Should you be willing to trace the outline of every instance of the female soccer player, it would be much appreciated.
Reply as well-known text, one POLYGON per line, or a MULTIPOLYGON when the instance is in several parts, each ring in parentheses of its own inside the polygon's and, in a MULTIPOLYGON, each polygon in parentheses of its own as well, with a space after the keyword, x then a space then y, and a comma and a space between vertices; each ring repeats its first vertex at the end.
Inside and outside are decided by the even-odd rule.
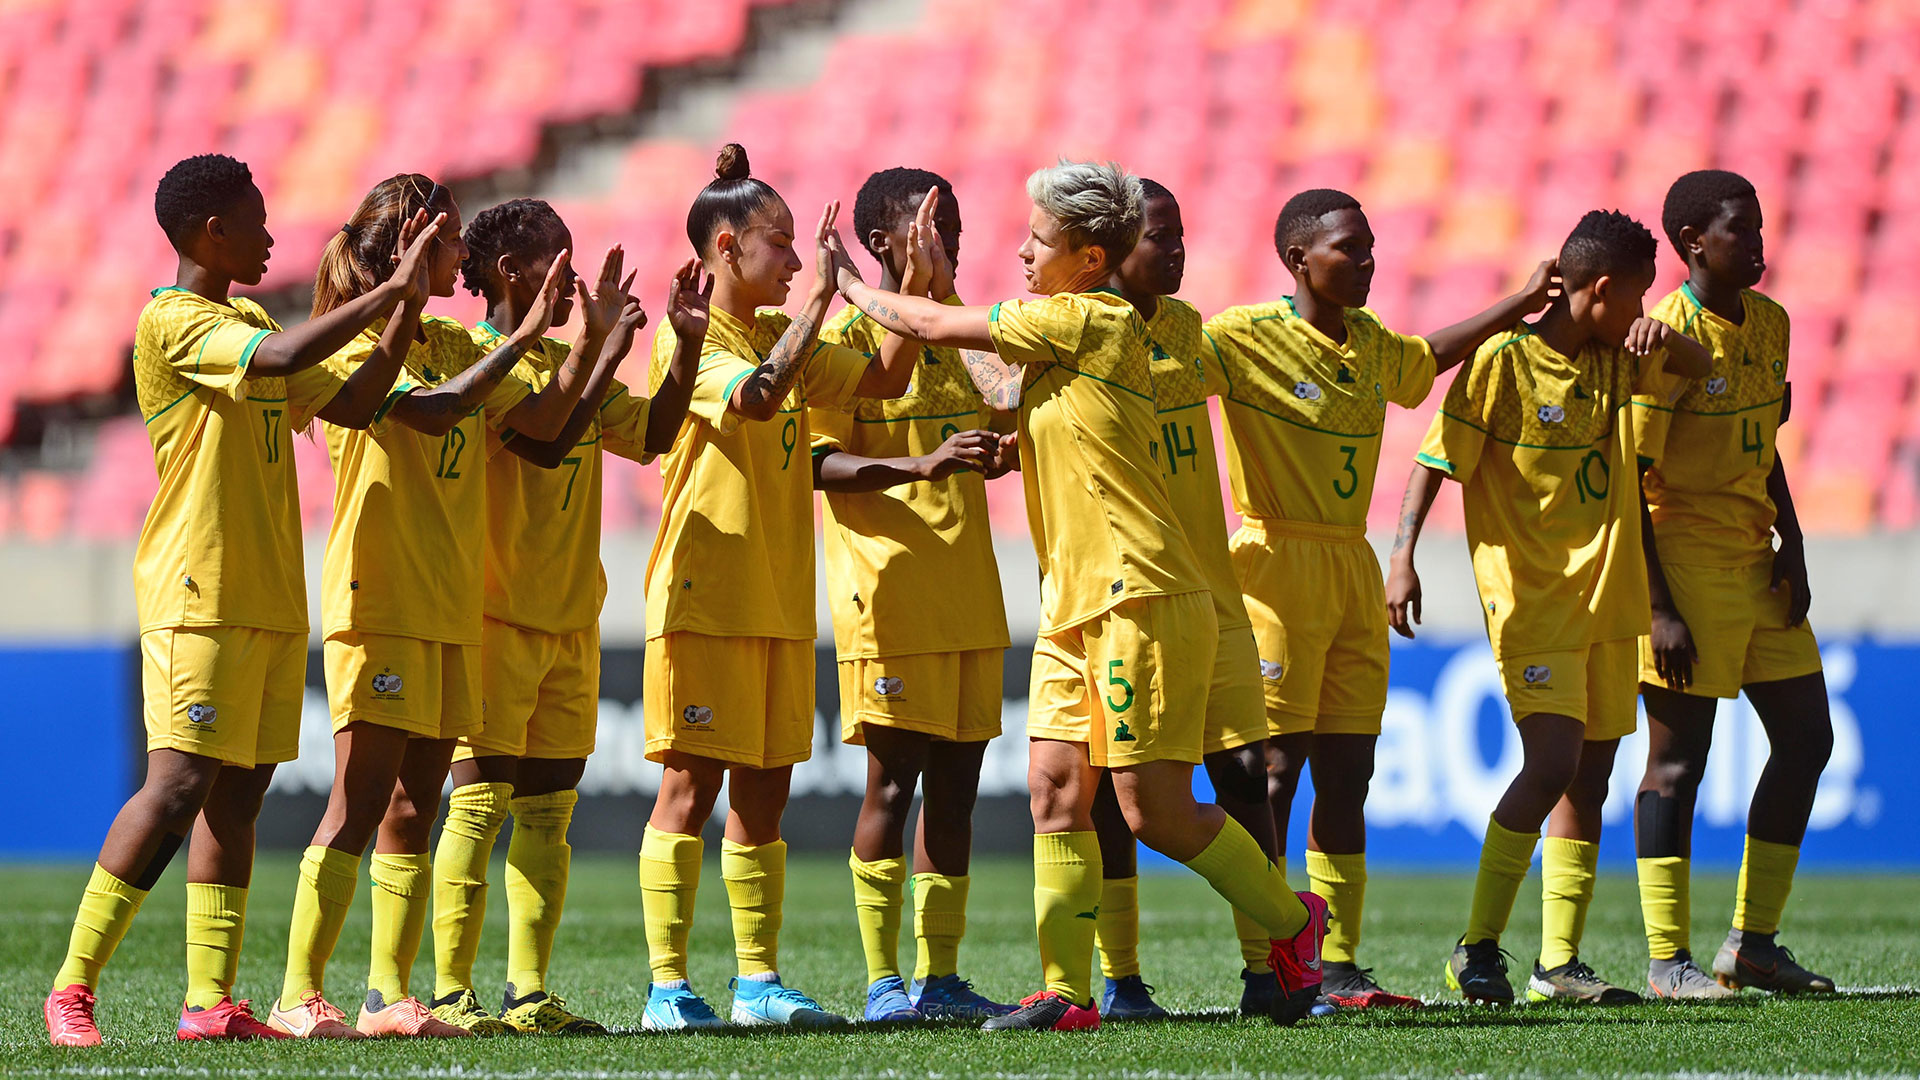
MULTIPOLYGON (((850 857, 856 909, 869 980, 866 1020, 909 1021, 927 1017, 983 1020, 1012 1010, 976 994, 956 972, 965 925, 973 810, 986 743, 999 733, 1007 626, 987 515, 984 475, 1000 466, 1002 438, 988 427, 994 421, 954 349, 919 349, 910 392, 895 401, 861 401, 855 410, 813 408, 815 485, 825 493, 827 579, 839 660, 842 738, 868 750, 867 786, 850 857), (913 863, 914 924, 919 953, 911 992, 900 977, 896 956, 907 870, 904 849, 906 819, 923 776, 924 793, 913 863)), ((921 169, 893 168, 869 176, 853 205, 856 232, 881 269, 883 287, 955 303, 951 267, 958 254, 961 220, 947 180, 921 169), (944 195, 934 225, 950 271, 934 279, 931 262, 909 258, 919 248, 916 212, 927 190, 937 187, 944 195)), ((846 307, 822 330, 821 339, 874 355, 890 335, 856 308, 846 307)))
MULTIPOLYGON (((291 927, 286 981, 271 1024, 304 1037, 348 1036, 343 1014, 323 997, 323 972, 355 889, 361 855, 379 832, 373 864, 373 963, 357 1029, 361 1034, 456 1035, 466 1031, 438 1020, 407 992, 407 979, 422 934, 430 885, 429 833, 456 738, 480 728, 479 678, 485 478, 481 412, 489 425, 546 438, 560 432, 586 380, 559 381, 539 395, 506 374, 564 307, 567 259, 561 256, 549 269, 539 296, 507 342, 484 357, 464 327, 449 319, 422 319, 423 298, 408 303, 378 331, 369 328, 327 362, 342 372, 402 352, 406 375, 367 432, 325 427, 335 478, 335 510, 322 577, 325 665, 335 738, 336 770, 328 807, 302 862, 291 927)), ((447 231, 427 264, 431 296, 450 296, 466 249, 458 237, 459 211, 448 192, 423 175, 402 173, 375 186, 323 254, 313 303, 316 318, 379 285, 389 271, 384 256, 400 223, 423 208, 447 215, 447 231)), ((595 351, 625 299, 604 269, 596 295, 578 286, 595 351)))
MULTIPOLYGON (((828 204, 815 230, 816 280, 800 314, 759 311, 785 303, 791 277, 801 269, 792 213, 774 189, 751 177, 744 149, 730 143, 719 154, 715 177, 695 199, 688 216, 688 239, 715 276, 708 329, 685 429, 662 461, 665 496, 649 567, 645 707, 648 757, 666 767, 641 850, 640 875, 653 983, 642 1025, 650 1029, 713 1027, 722 1022, 688 984, 686 953, 702 852, 701 831, 729 774, 733 774, 721 864, 732 908, 739 978, 734 981, 733 1020, 737 1024, 813 1026, 843 1021, 780 980, 776 959, 787 861, 779 830, 793 764, 809 757, 813 732, 813 565, 809 408, 848 408, 859 397, 898 398, 907 388, 916 354, 903 339, 889 339, 874 358, 817 340, 838 267, 849 261, 832 231, 839 204, 828 204)), ((657 393, 678 342, 672 333, 655 333, 652 374, 657 393)))
MULTIPOLYGON (((1065 1029, 1098 1027, 1090 992, 1094 921, 1101 891, 1100 850, 1089 814, 1102 769, 1110 769, 1123 815, 1139 840, 1191 867, 1268 931, 1281 985, 1271 1016, 1290 1024, 1312 1006, 1326 905, 1311 894, 1295 895, 1255 840, 1215 805, 1198 805, 1191 793, 1191 768, 1200 762, 1218 626, 1203 573, 1179 522, 1149 439, 1157 428, 1146 329, 1138 313, 1106 283, 1137 241, 1142 219, 1140 181, 1117 166, 1064 162, 1029 177, 1030 235, 1019 251, 1035 301, 1010 300, 988 307, 952 306, 865 285, 850 262, 839 263, 839 284, 846 299, 896 336, 969 350, 962 356, 988 404, 1019 411, 1019 451, 1043 579, 1041 625, 1030 696, 1030 786, 1035 826, 1036 906, 1046 986, 1012 1014, 986 1021, 988 1029, 1065 1029)), ((921 208, 922 237, 930 236, 937 188, 921 208)))
MULTIPOLYGON (((559 437, 541 443, 522 437, 488 440, 486 576, 482 653, 483 729, 460 740, 451 768, 453 788, 434 861, 435 1014, 454 1023, 485 1015, 473 993, 473 968, 485 911, 488 861, 508 812, 515 822, 507 856, 508 972, 500 1019, 522 1032, 602 1034, 604 1026, 573 1013, 545 985, 552 943, 564 902, 571 854, 566 837, 586 759, 594 747, 599 695, 599 615, 607 586, 600 564, 602 449, 644 462, 670 447, 685 414, 707 321, 698 260, 689 260, 669 283, 667 312, 679 345, 657 397, 636 396, 612 376, 647 316, 631 297, 598 356, 581 401, 559 437)), ((567 226, 544 200, 519 199, 482 211, 466 228, 465 286, 488 300, 488 316, 471 331, 478 348, 491 351, 537 302, 549 267, 574 244, 567 226)), ((545 337, 516 364, 512 376, 539 391, 585 360, 562 341, 545 337)))

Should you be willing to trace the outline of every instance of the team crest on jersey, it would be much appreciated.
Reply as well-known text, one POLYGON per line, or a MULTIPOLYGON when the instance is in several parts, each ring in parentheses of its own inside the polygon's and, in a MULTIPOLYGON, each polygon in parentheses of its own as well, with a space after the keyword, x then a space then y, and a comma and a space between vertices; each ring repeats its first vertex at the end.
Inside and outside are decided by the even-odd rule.
POLYGON ((897 676, 882 676, 875 679, 873 685, 873 689, 876 696, 885 697, 898 697, 904 693, 904 680, 897 676))
POLYGON ((217 710, 215 706, 200 704, 190 705, 187 711, 187 716, 190 722, 199 725, 211 726, 217 720, 217 710))
POLYGON ((1259 666, 1262 679, 1270 681, 1277 681, 1282 679, 1284 668, 1281 662, 1264 659, 1259 659, 1259 666))
POLYGON ((1552 674, 1550 666, 1544 665, 1528 665, 1523 669, 1522 676, 1525 683, 1529 685, 1537 685, 1550 681, 1552 674))
POLYGON ((402 677, 387 670, 383 671, 372 676, 371 681, 371 687, 375 694, 391 696, 399 694, 403 687, 402 677))
POLYGON ((1336 382, 1343 384, 1350 384, 1356 381, 1352 373, 1346 365, 1342 364, 1339 369, 1336 376, 1336 382))
POLYGON ((1308 401, 1320 401, 1324 393, 1318 384, 1310 381, 1300 381, 1295 384, 1293 391, 1297 399, 1308 401))
POLYGON ((1541 405, 1537 411, 1537 417, 1541 423, 1557 424, 1562 422, 1565 417, 1564 407, 1557 405, 1541 405))
POLYGON ((1725 393, 1728 388, 1728 380, 1724 377, 1714 377, 1707 380, 1704 385, 1706 393, 1711 396, 1715 396, 1725 393))
POLYGON ((688 705, 683 711, 683 719, 687 726, 704 728, 712 726, 712 708, 705 706, 688 705))

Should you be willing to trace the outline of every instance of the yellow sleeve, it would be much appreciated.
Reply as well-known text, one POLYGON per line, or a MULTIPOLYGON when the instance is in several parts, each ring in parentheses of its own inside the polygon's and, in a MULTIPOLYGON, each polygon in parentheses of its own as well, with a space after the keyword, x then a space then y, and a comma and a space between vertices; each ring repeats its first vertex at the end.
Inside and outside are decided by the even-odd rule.
POLYGON ((1677 399, 1688 380, 1667 370, 1668 350, 1659 347, 1644 357, 1634 357, 1634 378, 1631 394, 1636 395, 1654 395, 1667 402, 1677 399))
POLYGON ((811 450, 816 453, 828 449, 843 452, 852 438, 853 411, 841 408, 809 408, 809 422, 811 434, 811 450))
MULTIPOLYGON (((334 395, 367 360, 377 343, 377 338, 364 332, 321 364, 338 384, 334 395)), ((391 409, 400 398, 421 387, 403 365, 393 385, 388 391, 368 430, 376 434, 386 431, 391 409)))
POLYGON ((196 312, 184 320, 178 333, 166 335, 166 355, 162 358, 175 375, 191 382, 237 398, 244 396, 241 389, 250 362, 259 345, 272 331, 241 320, 206 311, 196 312))
POLYGON ((1431 391, 1437 372, 1437 360, 1429 342, 1420 337, 1398 334, 1383 328, 1384 339, 1382 348, 1394 378, 1386 392, 1388 400, 1403 407, 1412 408, 1422 403, 1431 391))
POLYGON ((1459 373, 1450 387, 1440 409, 1436 414, 1416 456, 1417 462, 1444 472, 1464 485, 1471 479, 1483 451, 1487 434, 1487 390, 1492 359, 1476 357, 1470 369, 1459 373))
POLYGON ((508 434, 507 416, 512 410, 533 393, 532 388, 510 371, 500 381, 482 404, 482 409, 488 428, 508 434))
POLYGON ((614 380, 604 401, 600 406, 598 418, 603 446, 607 451, 644 463, 651 461, 654 456, 646 451, 645 442, 650 412, 650 399, 633 394, 629 388, 618 380, 614 380))
POLYGON ((1643 467, 1658 464, 1662 459, 1673 416, 1672 408, 1662 400, 1652 395, 1642 395, 1632 399, 1632 406, 1635 410, 1633 431, 1636 457, 1643 467))
POLYGON ((723 349, 703 350, 690 400, 689 413, 724 434, 730 433, 739 426, 741 419, 729 410, 729 403, 738 383, 758 369, 757 365, 723 349))
POLYGON ((284 381, 287 389, 291 430, 304 431, 312 421, 344 388, 345 380, 331 365, 323 363, 289 376, 284 381))
POLYGON ((864 353, 848 347, 818 340, 803 368, 800 383, 804 396, 811 406, 846 407, 856 399, 858 386, 872 362, 864 353))
POLYGON ((997 354, 1006 364, 1052 363, 1077 354, 1086 322, 1085 312, 1062 295, 1030 301, 1012 300, 996 303, 989 312, 989 333, 997 354))
POLYGON ((1207 347, 1201 351, 1198 361, 1205 397, 1225 396, 1229 391, 1231 385, 1226 374, 1226 358, 1210 330, 1202 329, 1202 335, 1207 347))

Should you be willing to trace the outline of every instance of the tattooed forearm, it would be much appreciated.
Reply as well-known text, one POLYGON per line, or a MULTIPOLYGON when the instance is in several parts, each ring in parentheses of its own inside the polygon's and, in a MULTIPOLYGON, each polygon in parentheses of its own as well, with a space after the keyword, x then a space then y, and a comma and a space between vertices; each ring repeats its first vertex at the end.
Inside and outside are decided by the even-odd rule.
POLYGON ((809 313, 795 316, 762 365, 742 383, 737 392, 741 408, 748 411, 775 408, 786 399, 796 382, 817 335, 817 324, 809 313))
POLYGON ((889 329, 897 329, 901 320, 899 312, 876 299, 869 302, 865 307, 865 312, 876 319, 888 325, 889 329))
POLYGON ((986 404, 991 408, 1002 411, 1012 411, 1018 408, 1021 400, 1022 382, 1020 372, 999 360, 992 352, 963 349, 959 352, 963 363, 986 404))
POLYGON ((1396 537, 1390 556, 1411 555, 1411 548, 1417 539, 1425 517, 1438 488, 1438 478, 1432 470, 1423 465, 1416 465, 1409 479, 1400 509, 1396 537))
POLYGON ((527 345, 510 339, 503 342, 480 361, 431 390, 414 393, 412 405, 416 415, 424 417, 445 416, 464 417, 484 402, 500 381, 526 351, 527 345))

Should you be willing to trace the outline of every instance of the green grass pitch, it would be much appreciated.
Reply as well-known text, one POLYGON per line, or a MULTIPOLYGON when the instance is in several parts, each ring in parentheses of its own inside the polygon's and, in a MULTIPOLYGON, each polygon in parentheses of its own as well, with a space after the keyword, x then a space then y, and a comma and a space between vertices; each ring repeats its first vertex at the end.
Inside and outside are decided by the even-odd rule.
MULTIPOLYGON (((172 1040, 181 992, 183 894, 179 864, 158 887, 105 975, 98 1015, 108 1044, 92 1051, 48 1048, 39 1012, 85 878, 85 867, 0 867, 0 986, 0 1074, 156 1077, 389 1077, 738 1078, 873 1077, 1109 1078, 1202 1077, 1912 1075, 1920 1071, 1920 991, 1904 988, 1920 982, 1920 878, 1807 874, 1797 885, 1785 938, 1813 966, 1862 991, 1828 1000, 1777 1000, 1751 993, 1727 1005, 1575 1009, 1533 1005, 1498 1011, 1457 1006, 1336 1016, 1285 1030, 1229 1015, 1237 999, 1239 962, 1226 909, 1198 879, 1180 872, 1149 876, 1142 885, 1144 975, 1180 1019, 1166 1024, 1110 1025, 1095 1033, 990 1035, 959 1027, 854 1031, 834 1034, 654 1035, 637 1032, 648 979, 634 859, 579 857, 556 950, 554 984, 574 1009, 628 1032, 606 1039, 534 1037, 430 1043, 196 1045, 172 1040)), ((1441 964, 1466 910, 1471 876, 1379 873, 1372 880, 1363 957, 1387 986, 1444 1001, 1441 964)), ((866 988, 844 859, 816 855, 792 861, 780 966, 790 981, 840 1011, 857 1015, 866 988)), ((963 970, 987 994, 1016 999, 1038 983, 1028 866, 1014 859, 977 862, 963 970)), ((263 859, 256 877, 239 993, 265 1004, 278 990, 295 861, 282 853, 263 859)), ((1630 869, 1603 870, 1587 934, 1586 960, 1615 981, 1637 986, 1644 972, 1643 944, 1630 869)), ((731 958, 724 890, 710 858, 692 947, 694 984, 725 1015, 731 958)), ((352 1013, 364 984, 368 917, 364 883, 330 972, 331 997, 352 1013)), ((1718 945, 1733 898, 1729 875, 1702 876, 1694 885, 1696 951, 1707 957, 1718 945)), ((479 972, 483 999, 497 1005, 505 963, 503 870, 497 861, 479 972)), ((1529 965, 1538 938, 1537 876, 1524 891, 1506 942, 1529 965)), ((432 990, 430 942, 413 974, 416 994, 432 990)), ((911 962, 911 913, 902 953, 911 962)))

